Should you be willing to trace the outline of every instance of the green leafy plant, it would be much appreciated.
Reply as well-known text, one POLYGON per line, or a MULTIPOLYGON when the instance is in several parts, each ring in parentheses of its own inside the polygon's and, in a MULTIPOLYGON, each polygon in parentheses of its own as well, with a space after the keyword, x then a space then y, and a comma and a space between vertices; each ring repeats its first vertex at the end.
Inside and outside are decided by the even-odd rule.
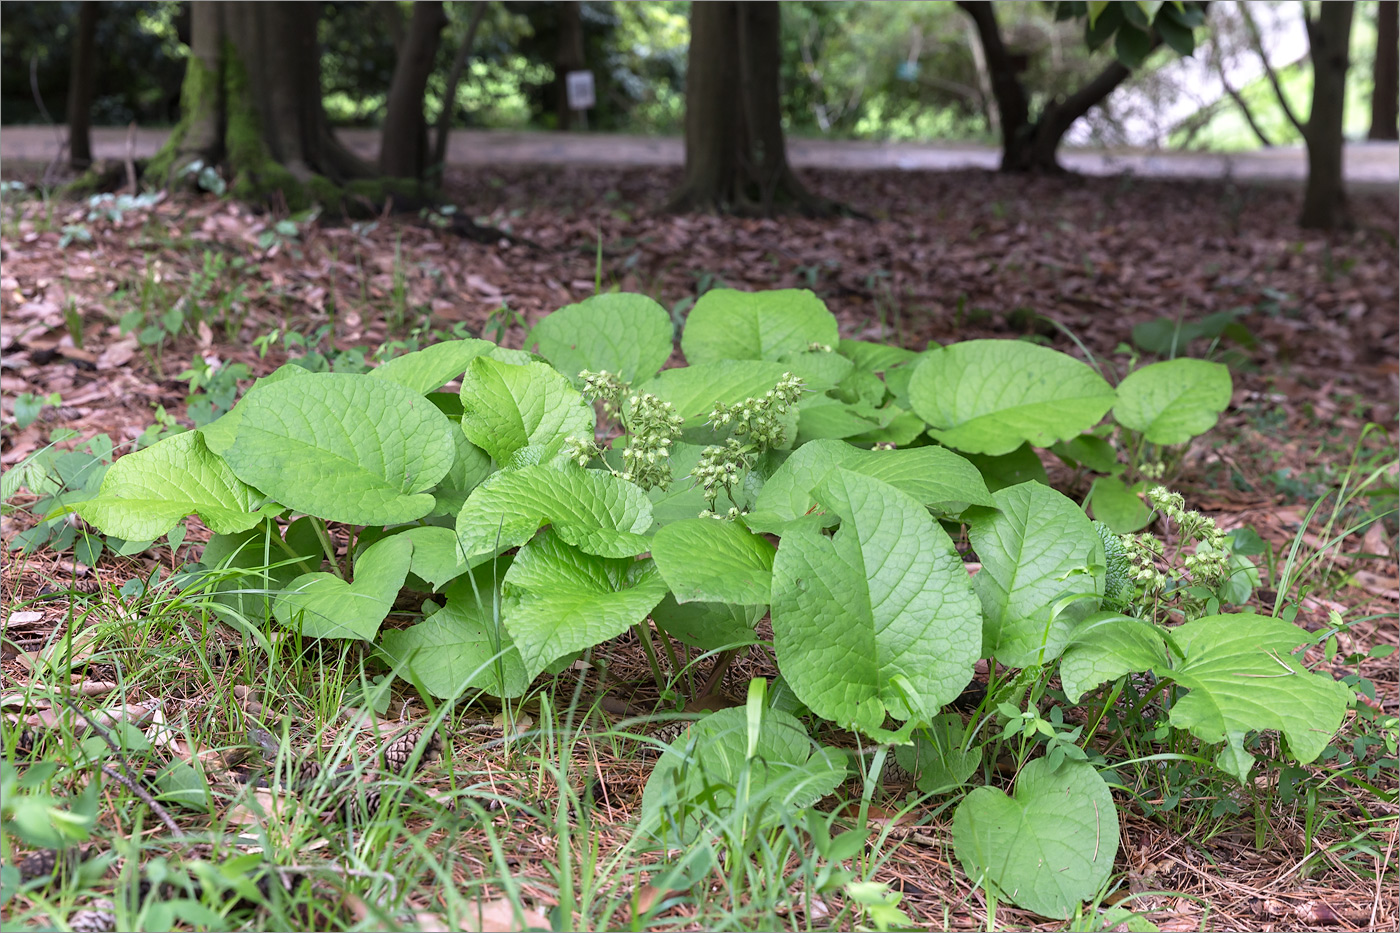
MULTIPOLYGON (((1078 504, 1035 478, 1009 482, 1005 457, 1096 436, 1105 416, 1150 444, 1179 445, 1211 427, 1229 399, 1229 374, 1215 364, 1185 359, 1141 368, 1115 389, 1088 365, 1044 346, 1008 341, 972 341, 917 353, 839 338, 835 318, 811 292, 709 289, 690 310, 680 342, 689 365, 661 370, 673 352, 671 315, 644 296, 603 293, 544 319, 526 339, 538 354, 465 337, 422 347, 365 372, 316 372, 292 363, 259 380, 221 417, 115 461, 92 497, 52 505, 125 540, 155 540, 195 514, 213 533, 201 560, 224 608, 251 624, 373 644, 388 669, 442 700, 482 692, 509 698, 631 628, 639 634, 664 696, 675 697, 684 678, 672 641, 716 655, 716 670, 771 617, 774 659, 788 694, 810 714, 875 743, 872 773, 894 747, 931 793, 955 792, 974 779, 988 743, 1015 744, 1019 775, 1006 790, 990 781, 965 796, 954 817, 957 857, 977 884, 1048 916, 1069 917, 1103 886, 1117 850, 1118 816, 1085 731, 1040 708, 1057 673, 1068 705, 1107 685, 1100 718, 1136 672, 1156 679, 1137 707, 1165 694, 1165 732, 1210 753, 1221 774, 1244 782, 1251 770, 1250 732, 1279 730, 1297 763, 1316 760, 1343 719, 1349 689, 1294 656, 1311 636, 1284 618, 1219 612, 1237 575, 1230 540, 1166 489, 1148 492, 1170 538, 1121 540, 1092 523, 1078 504), (980 658, 1011 671, 988 689, 1002 735, 944 711, 967 687, 980 658), (953 536, 968 543, 981 568, 970 576, 953 536), (422 609, 399 609, 405 589, 423 594, 422 609)), ((683 840, 714 819, 764 830, 782 809, 807 807, 846 780, 842 755, 812 743, 793 714, 768 706, 756 680, 747 707, 709 714, 663 751, 643 802, 650 826, 683 840)), ((869 906, 895 908, 873 889, 869 906)))

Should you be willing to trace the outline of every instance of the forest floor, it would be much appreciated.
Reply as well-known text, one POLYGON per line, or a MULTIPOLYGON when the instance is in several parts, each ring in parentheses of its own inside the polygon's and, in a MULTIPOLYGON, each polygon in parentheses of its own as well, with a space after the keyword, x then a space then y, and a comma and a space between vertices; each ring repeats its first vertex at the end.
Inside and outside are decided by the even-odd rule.
MULTIPOLYGON (((1228 320, 1239 326, 1186 343, 1183 353, 1229 362, 1235 386, 1230 411, 1191 450, 1173 486, 1224 528, 1253 527, 1271 548, 1258 608, 1272 610, 1277 568, 1294 543, 1328 555, 1289 601, 1312 632, 1347 619, 1336 656, 1308 655, 1316 666, 1368 678, 1376 693, 1362 701, 1382 718, 1400 715, 1400 684, 1394 658, 1345 661, 1381 645, 1399 646, 1395 456, 1400 395, 1396 197, 1354 195, 1355 229, 1329 236, 1297 229, 1298 191, 1233 182, 1110 177, 1006 177, 984 171, 804 171, 815 191, 853 206, 870 218, 750 220, 654 212, 680 178, 676 168, 497 165, 450 169, 446 189, 475 218, 513 237, 483 244, 456 236, 441 215, 340 224, 282 219, 211 198, 176 197, 126 209, 7 196, 0 233, 4 429, 0 465, 9 470, 45 446, 59 427, 129 445, 158 417, 185 420, 189 369, 242 362, 257 376, 313 349, 343 369, 427 343, 454 328, 519 347, 531 322, 602 287, 651 294, 679 320, 698 293, 719 284, 742 289, 812 288, 842 322, 842 336, 911 347, 982 337, 1026 337, 1081 356, 1086 349, 1121 375, 1157 326, 1228 320), (1365 467, 1381 468, 1380 491, 1338 518, 1357 533, 1332 546, 1324 522, 1341 483, 1354 483, 1365 467), (56 395, 28 427, 15 426, 16 399, 56 395)), ((1325 787, 1309 801, 1280 802, 1276 764, 1241 798, 1220 782, 1192 784, 1176 812, 1151 818, 1123 802, 1122 895, 1160 929, 1400 929, 1395 753, 1362 741, 1346 768, 1347 742, 1377 733, 1353 712, 1342 734, 1343 757, 1307 770, 1325 787), (1368 795, 1344 778, 1373 764, 1368 795)), ((915 808, 916 832, 883 837, 880 873, 921 928, 983 929, 991 921, 983 894, 960 873, 947 842, 948 812, 915 808)), ((178 561, 162 548, 129 557, 104 556, 92 570, 47 549, 4 562, 4 679, 24 682, 23 649, 48 642, 73 614, 65 602, 31 602, 46 586, 75 577, 116 587, 178 561)), ((559 889, 549 873, 551 827, 527 821, 498 829, 527 895, 546 908, 559 889)), ((625 836, 646 770, 634 759, 615 763, 598 837, 605 849, 625 836)), ((1002 904, 995 909, 995 928, 1064 929, 1002 904)), ((466 738, 456 751, 458 772, 498 768, 466 738)), ((1047 464, 1058 489, 1080 498, 1086 482, 1057 462, 1047 464)), ((7 544, 34 519, 8 509, 0 529, 7 544)), ((792 913, 782 923, 826 929, 832 920, 792 913)), ((684 902, 665 915, 666 928, 688 928, 684 902)), ((112 834, 128 829, 119 813, 101 817, 112 834)))

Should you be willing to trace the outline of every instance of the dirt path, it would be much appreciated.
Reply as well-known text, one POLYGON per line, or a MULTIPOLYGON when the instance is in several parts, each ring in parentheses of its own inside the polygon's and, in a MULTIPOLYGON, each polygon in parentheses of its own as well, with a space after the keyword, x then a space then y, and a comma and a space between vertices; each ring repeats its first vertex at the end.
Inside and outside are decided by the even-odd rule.
MULTIPOLYGON (((609 166, 673 166, 683 162, 683 144, 680 138, 574 133, 516 132, 457 130, 451 136, 447 161, 455 165, 558 164, 609 166)), ((1264 181, 1295 182, 1306 178, 1306 155, 1300 146, 1231 154, 1133 150, 1065 150, 1061 158, 1067 169, 1095 175, 1129 172, 1146 177, 1231 178, 1264 181)), ((789 156, 797 167, 859 170, 890 169, 918 171, 997 167, 999 152, 993 147, 965 144, 793 139, 789 139, 789 156)), ((1393 143, 1359 143, 1346 146, 1345 174, 1349 183, 1395 189, 1400 183, 1400 147, 1393 143)), ((59 149, 61 129, 33 126, 0 127, 0 164, 7 160, 48 162, 59 149)), ((128 131, 121 128, 98 128, 93 130, 93 151, 97 158, 122 159, 128 151, 128 131)), ((375 158, 380 135, 375 129, 340 130, 340 137, 364 158, 375 158)), ((153 155, 166 138, 168 129, 137 129, 130 143, 135 158, 153 155)))

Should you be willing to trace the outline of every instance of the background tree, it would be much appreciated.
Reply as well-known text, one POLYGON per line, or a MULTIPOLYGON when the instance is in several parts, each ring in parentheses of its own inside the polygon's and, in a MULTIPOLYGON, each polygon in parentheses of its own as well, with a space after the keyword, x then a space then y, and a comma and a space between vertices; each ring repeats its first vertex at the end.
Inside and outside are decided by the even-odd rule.
POLYGON ((691 39, 687 58, 685 130, 685 165, 683 182, 666 209, 674 211, 708 210, 768 216, 779 210, 795 210, 809 215, 833 212, 835 205, 808 192, 788 164, 782 124, 780 77, 780 9, 776 0, 743 3, 718 0, 691 5, 691 39))
POLYGON ((1377 7, 1377 42, 1373 66, 1373 89, 1368 140, 1396 140, 1400 135, 1397 131, 1397 113, 1400 109, 1400 23, 1396 14, 1400 11, 1400 3, 1395 0, 1379 0, 1377 7))
POLYGON ((584 34, 581 13, 581 4, 576 0, 563 0, 557 4, 558 35, 555 62, 555 86, 554 90, 556 125, 560 130, 581 129, 583 121, 582 115, 569 107, 565 76, 570 72, 585 69, 584 34))
POLYGON ((80 4, 74 34, 66 113, 68 129, 69 165, 76 170, 86 169, 93 161, 91 146, 91 112, 96 61, 94 54, 99 5, 95 0, 85 0, 80 4))
MULTIPOLYGON (((429 153, 424 103, 426 87, 434 66, 442 32, 448 21, 441 0, 418 0, 413 4, 411 20, 399 48, 386 105, 387 109, 381 136, 380 170, 384 176, 396 178, 423 178, 428 165, 429 153)), ((396 8, 391 14, 398 16, 396 8)))
POLYGON ((1116 58, 1070 95, 1050 99, 1033 118, 1030 111, 1030 98, 1020 76, 1029 65, 1024 55, 1009 47, 1002 35, 993 3, 988 0, 959 0, 958 4, 973 20, 983 49, 1002 134, 1002 172, 1061 171, 1057 156, 1059 146, 1071 126, 1120 86, 1153 51, 1165 43, 1181 54, 1190 54, 1195 47, 1194 29, 1205 21, 1202 4, 1162 4, 1150 15, 1148 6, 1130 2, 1098 3, 1057 3, 1056 13, 1059 18, 1085 17, 1087 45, 1094 50, 1113 38, 1116 58))

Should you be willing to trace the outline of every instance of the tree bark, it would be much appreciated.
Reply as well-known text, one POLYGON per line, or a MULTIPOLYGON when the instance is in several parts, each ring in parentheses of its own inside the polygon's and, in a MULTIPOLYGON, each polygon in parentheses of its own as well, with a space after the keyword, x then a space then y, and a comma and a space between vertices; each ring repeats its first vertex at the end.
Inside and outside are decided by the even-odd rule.
POLYGON ((1320 4, 1315 18, 1305 15, 1313 69, 1313 92, 1310 116, 1303 129, 1307 149, 1309 170, 1299 222, 1301 227, 1330 230, 1345 226, 1349 221, 1343 182, 1343 113, 1350 34, 1354 12, 1354 0, 1335 0, 1320 4))
POLYGON ((560 130, 572 130, 581 129, 584 122, 583 115, 569 107, 566 83, 566 75, 570 72, 584 69, 586 65, 580 3, 576 0, 563 0, 557 4, 558 24, 555 73, 556 128, 560 130))
MULTIPOLYGON (((993 4, 987 0, 959 0, 958 4, 973 20, 985 54, 1001 124, 1003 151, 1000 169, 1004 172, 1062 172, 1056 154, 1068 129, 1094 106, 1100 103, 1131 75, 1131 70, 1115 60, 1086 84, 1067 98, 1049 102, 1032 122, 1030 115, 1028 97, 1019 76, 1026 66, 1025 58, 1008 50, 1001 35, 993 4)), ((1151 48, 1155 50, 1163 41, 1154 31, 1151 48)))
POLYGON ((69 163, 71 168, 81 171, 86 169, 92 164, 91 135, 91 107, 94 85, 95 63, 94 48, 99 5, 95 0, 84 0, 79 7, 72 51, 66 117, 69 134, 69 163))
POLYGON ((211 0, 192 5, 190 57, 182 90, 181 118, 161 152, 151 160, 148 171, 168 184, 177 184, 192 161, 221 167, 231 180, 232 195, 244 200, 281 202, 296 210, 318 201, 330 208, 346 196, 344 185, 355 180, 374 177, 376 171, 337 141, 328 124, 321 101, 319 48, 316 33, 321 4, 292 2, 245 3, 211 0))
POLYGON ((387 177, 422 179, 428 164, 428 144, 427 125, 423 110, 426 85, 433 69, 442 31, 447 23, 442 0, 418 0, 414 3, 412 18, 398 55, 386 103, 386 116, 382 129, 380 172, 387 177))
POLYGON ((691 4, 691 42, 688 52, 685 128, 685 169, 682 185, 666 208, 671 211, 704 210, 765 216, 791 209, 811 216, 838 212, 840 207, 807 191, 788 164, 782 124, 780 80, 780 9, 776 0, 740 3, 729 0, 691 4))
POLYGON ((1397 113, 1400 109, 1400 23, 1397 16, 1400 6, 1397 0, 1381 0, 1378 4, 1377 39, 1373 71, 1373 93, 1371 105, 1371 120, 1368 140, 1397 140, 1397 113))
POLYGON ((432 164, 439 167, 445 163, 453 116, 456 108, 456 96, 460 81, 471 53, 480 24, 486 11, 486 0, 475 0, 471 17, 465 34, 458 48, 445 85, 443 106, 438 119, 432 164))

